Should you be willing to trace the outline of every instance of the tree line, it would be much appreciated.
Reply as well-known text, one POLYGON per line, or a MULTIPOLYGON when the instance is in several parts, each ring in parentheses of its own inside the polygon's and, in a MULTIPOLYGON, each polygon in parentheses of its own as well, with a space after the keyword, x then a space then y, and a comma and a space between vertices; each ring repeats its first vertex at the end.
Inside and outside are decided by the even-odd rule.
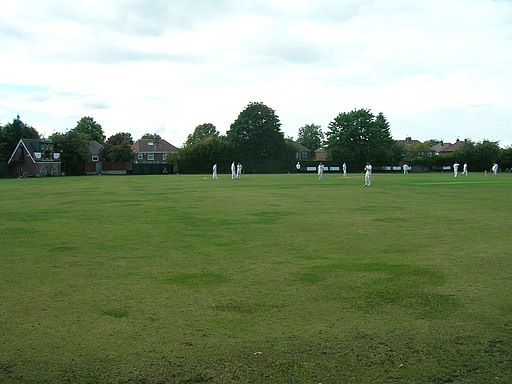
POLYGON ((323 135, 320 125, 310 124, 300 127, 297 141, 284 137, 279 119, 274 110, 261 103, 250 103, 231 125, 225 136, 221 135, 212 124, 203 124, 198 126, 193 133, 189 135, 184 146, 172 160, 177 164, 181 172, 208 172, 213 164, 217 163, 221 169, 228 169, 232 161, 243 162, 245 172, 263 173, 270 172, 288 172, 293 170, 299 148, 297 142, 310 150, 310 157, 305 160, 314 160, 314 151, 322 147, 326 148, 329 161, 338 163, 347 162, 355 169, 362 168, 367 161, 385 164, 398 162, 403 156, 403 148, 392 139, 388 122, 383 114, 373 115, 370 110, 362 109, 340 114, 329 124, 327 135, 323 135))
MULTIPOLYGON (((212 123, 199 124, 189 136, 181 149, 167 159, 182 173, 209 173, 213 164, 217 163, 220 170, 227 169, 233 161, 243 163, 245 173, 276 173, 292 171, 297 158, 299 144, 311 150, 309 160, 314 160, 314 150, 321 148, 325 149, 328 161, 338 164, 346 162, 351 170, 361 170, 367 161, 375 165, 395 165, 405 162, 431 169, 437 165, 448 165, 455 161, 468 163, 473 170, 487 169, 494 161, 507 168, 512 168, 512 147, 501 149, 498 143, 485 140, 477 143, 467 140, 458 151, 449 156, 428 156, 424 155, 437 140, 431 140, 408 149, 392 138, 389 123, 383 113, 373 114, 368 108, 339 113, 329 124, 325 133, 318 124, 307 124, 299 128, 297 140, 285 138, 279 118, 273 109, 260 102, 251 102, 240 113, 223 136, 212 123)), ((82 117, 74 128, 64 133, 55 133, 50 136, 57 152, 61 152, 62 169, 68 174, 77 175, 84 174, 89 155, 89 141, 94 140, 103 145, 101 160, 116 162, 132 162, 136 159, 131 147, 134 141, 130 133, 120 132, 106 138, 102 126, 91 117, 82 117)), ((0 161, 7 161, 20 138, 40 138, 36 129, 22 122, 18 116, 13 122, 0 127, 0 161)), ((157 134, 145 134, 141 138, 157 138, 157 134)))

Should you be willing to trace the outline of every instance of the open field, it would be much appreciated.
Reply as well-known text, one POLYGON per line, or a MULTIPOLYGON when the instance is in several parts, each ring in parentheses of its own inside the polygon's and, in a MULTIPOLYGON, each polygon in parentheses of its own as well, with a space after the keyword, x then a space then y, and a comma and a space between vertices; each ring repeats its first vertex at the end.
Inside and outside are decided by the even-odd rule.
POLYGON ((313 175, 245 175, 236 182, 223 173, 216 182, 208 175, 96 177, 0 180, 0 263, 0 383, 475 383, 512 383, 512 175, 503 174, 496 178, 472 173, 456 179, 450 174, 374 175, 373 187, 363 188, 363 175, 325 175, 322 182, 313 175))

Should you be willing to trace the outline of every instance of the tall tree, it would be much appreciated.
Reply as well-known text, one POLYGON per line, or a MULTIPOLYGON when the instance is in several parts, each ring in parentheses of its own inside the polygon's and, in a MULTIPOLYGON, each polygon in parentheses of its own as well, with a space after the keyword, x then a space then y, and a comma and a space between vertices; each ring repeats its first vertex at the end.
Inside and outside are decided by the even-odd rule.
POLYGON ((40 136, 37 130, 21 121, 19 114, 13 121, 12 123, 7 123, 4 127, 0 126, 0 160, 8 160, 14 150, 20 139, 24 138, 27 139, 38 139, 40 136))
POLYGON ((389 164, 397 162, 403 159, 405 151, 392 137, 390 129, 390 125, 383 113, 381 111, 375 118, 374 123, 372 126, 372 133, 369 137, 369 142, 368 157, 374 162, 378 164, 389 164))
POLYGON ((309 149, 313 151, 321 147, 324 137, 322 130, 320 125, 312 124, 307 124, 300 128, 299 129, 297 142, 309 149))
POLYGON ((198 143, 203 140, 210 137, 219 138, 220 134, 214 125, 210 123, 204 123, 206 124, 201 124, 197 126, 192 134, 188 135, 187 139, 184 146, 189 146, 198 143))
POLYGON ((476 166, 483 170, 490 170, 492 164, 496 162, 499 163, 501 159, 502 153, 499 143, 487 140, 483 140, 483 141, 475 145, 475 159, 474 161, 476 166))
POLYGON ((398 161, 402 151, 390 135, 389 124, 382 113, 375 117, 369 109, 360 109, 345 113, 341 113, 328 125, 327 140, 327 148, 330 156, 334 161, 352 163, 357 167, 361 167, 368 161, 377 164, 383 165, 398 161))
POLYGON ((130 133, 125 132, 121 132, 116 134, 109 137, 106 141, 103 150, 102 154, 102 158, 109 161, 118 162, 130 162, 135 159, 135 155, 130 146, 133 144, 133 139, 130 133))
POLYGON ((239 159, 245 163, 244 168, 251 172, 265 172, 269 170, 282 160, 285 149, 284 135, 280 129, 281 125, 280 121, 274 110, 260 102, 251 102, 239 115, 237 119, 232 123, 226 135, 227 140, 235 146, 237 150, 237 157, 234 161, 239 159))
POLYGON ((69 175, 85 175, 85 165, 88 160, 89 154, 89 144, 90 138, 84 133, 71 130, 65 133, 54 133, 51 137, 56 152, 61 152, 62 171, 69 175))
POLYGON ((74 129, 77 133, 81 133, 85 134, 88 140, 94 140, 101 144, 105 144, 105 138, 106 138, 101 125, 95 121, 92 117, 87 116, 81 118, 77 123, 76 127, 74 129))

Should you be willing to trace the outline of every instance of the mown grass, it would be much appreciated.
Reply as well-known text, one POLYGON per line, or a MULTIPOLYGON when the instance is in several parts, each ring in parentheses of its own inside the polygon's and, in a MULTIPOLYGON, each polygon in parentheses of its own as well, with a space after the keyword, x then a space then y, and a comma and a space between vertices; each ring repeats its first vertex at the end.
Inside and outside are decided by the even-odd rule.
POLYGON ((222 174, 217 182, 201 175, 60 178, 0 180, 1 271, 0 276, 0 383, 483 383, 507 383, 512 381, 512 255, 510 233, 512 206, 512 176, 504 174, 497 178, 474 174, 456 180, 449 174, 374 175, 374 186, 364 189, 362 175, 326 175, 322 182, 313 175, 246 175, 237 182, 222 174))

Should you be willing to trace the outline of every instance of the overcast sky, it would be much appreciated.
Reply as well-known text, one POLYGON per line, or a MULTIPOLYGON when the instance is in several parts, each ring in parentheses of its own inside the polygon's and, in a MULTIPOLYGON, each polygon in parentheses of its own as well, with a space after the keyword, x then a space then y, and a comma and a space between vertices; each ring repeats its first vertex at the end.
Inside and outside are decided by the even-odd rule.
POLYGON ((181 146, 198 124, 212 123, 224 134, 249 102, 262 102, 276 112, 286 136, 297 138, 299 128, 307 124, 321 125, 323 132, 339 113, 364 108, 387 116, 394 139, 403 139, 407 136, 420 140, 435 138, 453 142, 457 139, 496 140, 503 146, 512 145, 512 0, 226 0, 44 0, 2 0, 0 18, 0 124, 11 122, 16 115, 46 136, 73 128, 82 116, 91 116, 102 125, 107 137, 118 132, 130 132, 136 141, 145 133, 157 133, 176 146, 181 146))

